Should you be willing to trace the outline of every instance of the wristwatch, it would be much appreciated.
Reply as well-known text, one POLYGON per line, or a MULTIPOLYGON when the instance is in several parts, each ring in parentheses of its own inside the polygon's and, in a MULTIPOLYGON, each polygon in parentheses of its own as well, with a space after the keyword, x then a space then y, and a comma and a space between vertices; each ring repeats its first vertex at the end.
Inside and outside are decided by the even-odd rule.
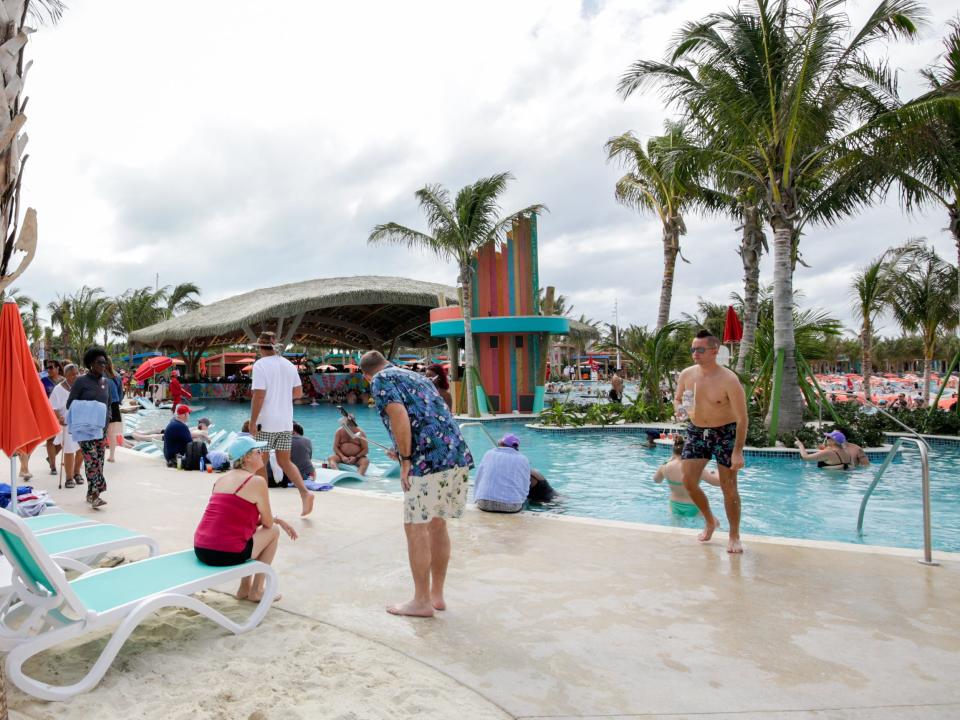
POLYGON ((405 456, 398 453, 398 458, 402 461, 408 461, 412 462, 412 455, 409 455, 405 456))

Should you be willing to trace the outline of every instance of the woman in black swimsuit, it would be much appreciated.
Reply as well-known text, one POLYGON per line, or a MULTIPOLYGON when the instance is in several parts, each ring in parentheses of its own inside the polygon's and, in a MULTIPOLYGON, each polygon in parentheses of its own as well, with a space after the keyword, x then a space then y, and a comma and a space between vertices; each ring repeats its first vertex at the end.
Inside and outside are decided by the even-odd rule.
POLYGON ((817 461, 817 468, 849 470, 854 464, 853 459, 843 446, 846 441, 845 435, 838 430, 825 434, 825 444, 823 449, 815 452, 807 451, 802 442, 798 440, 794 443, 800 451, 801 459, 807 461, 817 461))

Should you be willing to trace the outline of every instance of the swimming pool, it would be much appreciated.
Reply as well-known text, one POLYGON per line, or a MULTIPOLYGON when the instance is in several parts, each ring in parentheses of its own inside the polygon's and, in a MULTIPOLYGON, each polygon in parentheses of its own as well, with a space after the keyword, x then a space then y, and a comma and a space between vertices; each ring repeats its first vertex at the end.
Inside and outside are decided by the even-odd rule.
MULTIPOLYGON (((742 533, 913 548, 922 548, 922 518, 918 453, 905 448, 903 456, 891 465, 868 504, 862 539, 855 532, 860 502, 877 466, 842 472, 817 470, 815 464, 780 458, 747 458, 748 466, 739 474, 743 511, 742 533)), ((651 480, 657 466, 667 459, 667 448, 645 449, 643 436, 609 432, 579 432, 559 435, 531 430, 518 420, 486 424, 495 437, 511 431, 520 437, 522 450, 562 496, 558 502, 544 507, 530 507, 532 511, 682 527, 701 527, 700 518, 676 518, 668 509, 668 488, 651 480)), ((931 454, 931 498, 934 549, 960 552, 960 489, 955 468, 960 464, 960 446, 935 446, 931 454)), ((314 460, 322 460, 329 454, 339 415, 334 405, 324 404, 316 406, 296 406, 294 416, 314 443, 314 460)), ((197 414, 210 417, 218 429, 237 430, 249 415, 249 404, 204 400, 207 409, 197 414)), ((349 407, 371 439, 389 445, 388 435, 375 411, 362 406, 349 407)), ((462 430, 477 460, 492 446, 482 428, 468 426, 462 430)), ((400 493, 399 479, 372 478, 348 487, 400 493)), ((718 487, 703 486, 722 520, 722 496, 718 487)), ((391 464, 380 449, 371 446, 371 464, 384 470, 391 464)))

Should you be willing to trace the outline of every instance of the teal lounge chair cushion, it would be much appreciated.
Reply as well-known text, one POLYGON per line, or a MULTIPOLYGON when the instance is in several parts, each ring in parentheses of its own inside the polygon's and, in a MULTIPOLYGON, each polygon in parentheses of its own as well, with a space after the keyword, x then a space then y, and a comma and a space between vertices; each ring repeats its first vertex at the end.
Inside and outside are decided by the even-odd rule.
POLYGON ((79 549, 100 545, 106 545, 114 542, 142 536, 142 533, 134 532, 111 524, 96 524, 47 533, 36 536, 37 542, 51 555, 64 554, 79 549))
POLYGON ((71 587, 83 604, 90 610, 100 613, 161 593, 214 576, 225 571, 232 571, 233 567, 214 567, 203 564, 196 557, 195 552, 191 549, 182 552, 159 556, 120 566, 101 573, 79 578, 70 582, 71 587))
POLYGON ((83 524, 92 524, 93 521, 81 516, 65 513, 50 513, 28 518, 21 519, 31 531, 35 533, 42 532, 58 527, 73 526, 83 524))

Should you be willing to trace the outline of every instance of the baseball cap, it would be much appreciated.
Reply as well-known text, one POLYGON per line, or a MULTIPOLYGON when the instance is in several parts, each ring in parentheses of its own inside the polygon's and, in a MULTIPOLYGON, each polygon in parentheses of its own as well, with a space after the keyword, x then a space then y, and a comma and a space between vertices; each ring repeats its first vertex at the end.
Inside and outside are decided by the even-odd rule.
POLYGON ((520 442, 518 437, 513 434, 509 433, 504 435, 501 439, 500 443, 505 446, 515 448, 513 449, 519 450, 520 442))
POLYGON ((242 436, 236 438, 229 446, 226 451, 232 461, 237 461, 253 450, 266 448, 268 443, 255 441, 254 438, 249 436, 242 436))
POLYGON ((193 410, 189 407, 181 404, 182 405, 178 405, 176 412, 177 415, 185 414, 189 414, 193 410))
POLYGON ((846 436, 841 432, 836 430, 825 434, 825 437, 830 438, 839 444, 844 444, 846 441, 846 436))

